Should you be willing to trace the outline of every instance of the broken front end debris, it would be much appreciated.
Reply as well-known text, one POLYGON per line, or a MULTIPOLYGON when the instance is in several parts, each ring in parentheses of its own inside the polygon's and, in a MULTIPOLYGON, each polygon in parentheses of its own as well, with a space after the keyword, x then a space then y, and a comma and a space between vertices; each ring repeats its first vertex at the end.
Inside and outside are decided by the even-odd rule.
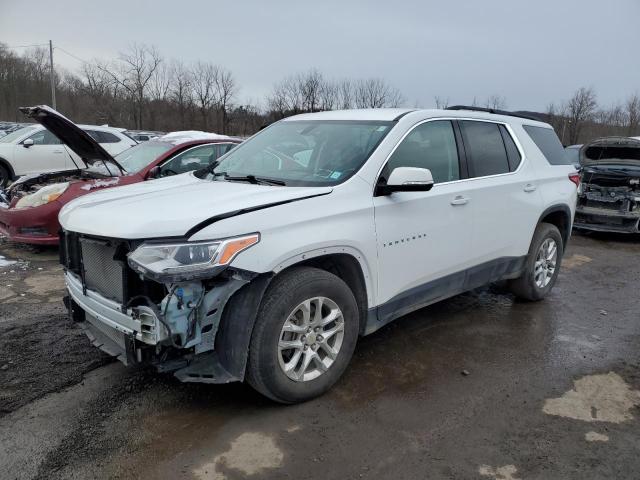
POLYGON ((126 364, 145 364, 155 366, 159 371, 172 372, 179 380, 187 382, 223 383, 243 380, 251 331, 260 299, 269 281, 269 277, 237 269, 225 268, 212 278, 161 281, 147 277, 132 268, 127 258, 142 243, 128 240, 96 238, 71 232, 62 232, 60 242, 61 261, 64 265, 68 296, 65 300, 72 320, 80 322, 93 344, 126 364))
POLYGON ((607 137, 584 145, 580 152, 581 176, 574 226, 582 229, 630 233, 638 233, 640 229, 640 139, 623 137, 607 137))

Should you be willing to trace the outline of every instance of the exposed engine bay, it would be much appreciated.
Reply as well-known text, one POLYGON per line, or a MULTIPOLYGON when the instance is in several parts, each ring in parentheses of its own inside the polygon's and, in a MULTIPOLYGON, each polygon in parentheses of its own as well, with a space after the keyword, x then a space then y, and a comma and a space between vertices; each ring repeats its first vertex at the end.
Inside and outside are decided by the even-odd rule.
POLYGON ((112 178, 113 174, 104 173, 97 169, 90 168, 78 169, 31 175, 21 177, 17 180, 4 191, 4 202, 10 203, 25 196, 36 192, 47 186, 60 183, 71 182, 79 180, 104 179, 112 178))
POLYGON ((579 188, 575 223, 576 227, 585 229, 634 233, 639 232, 640 214, 640 140, 632 138, 612 137, 597 140, 583 146, 580 153, 581 173, 581 183, 579 188))

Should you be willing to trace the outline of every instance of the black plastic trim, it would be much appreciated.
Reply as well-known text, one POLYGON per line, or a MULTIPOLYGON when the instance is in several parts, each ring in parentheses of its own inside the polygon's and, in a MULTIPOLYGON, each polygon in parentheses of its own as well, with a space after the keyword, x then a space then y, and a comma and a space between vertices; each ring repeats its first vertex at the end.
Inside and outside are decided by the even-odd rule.
POLYGON ((520 113, 502 110, 489 108, 470 106, 460 105, 456 105, 445 108, 445 110, 451 110, 458 111, 462 110, 480 112, 513 117, 522 118, 535 121, 541 121, 540 119, 529 115, 520 114, 520 113))
POLYGON ((365 328, 365 335, 372 333, 397 318, 439 301, 502 279, 517 278, 524 269, 527 255, 518 257, 502 257, 446 276, 415 287, 399 294, 383 304, 369 310, 367 317, 367 324, 365 328))

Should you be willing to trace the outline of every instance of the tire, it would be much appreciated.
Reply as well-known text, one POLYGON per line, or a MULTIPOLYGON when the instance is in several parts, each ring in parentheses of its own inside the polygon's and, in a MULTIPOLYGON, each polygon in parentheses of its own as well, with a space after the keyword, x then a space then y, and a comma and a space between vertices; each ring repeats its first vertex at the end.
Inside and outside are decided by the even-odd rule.
MULTIPOLYGON (((561 264, 564 247, 562 237, 557 227, 548 223, 540 223, 534 233, 527 257, 523 274, 518 278, 511 281, 509 285, 509 289, 517 298, 528 301, 539 301, 546 297, 553 287, 557 279, 561 264), (550 270, 548 269, 549 261, 546 262, 548 266, 539 265, 536 271, 538 261, 540 260, 539 255, 542 255, 541 248, 545 245, 552 245, 544 242, 555 242, 556 254, 554 266, 552 274, 549 274, 550 270), (546 278, 543 277, 540 272, 546 273, 546 278)), ((544 258, 549 255, 543 255, 544 258)))
POLYGON ((246 378, 249 384, 259 392, 275 401, 288 404, 306 401, 321 395, 331 388, 344 372, 353 354, 359 334, 359 312, 357 303, 352 291, 342 279, 326 271, 309 267, 294 267, 276 277, 265 293, 260 306, 251 338, 246 378), (313 323, 305 323, 304 318, 310 318, 309 322, 314 322, 318 304, 322 320, 337 318, 323 327, 317 326, 309 333, 309 324, 313 327, 313 323), (284 342, 290 342, 296 349, 280 349, 284 342), (303 368, 307 356, 314 359, 309 361, 308 371, 303 368), (298 365, 300 368, 290 368, 286 374, 287 365, 298 365), (333 356, 329 355, 327 347, 334 352, 333 356), (322 338, 322 333, 326 333, 329 338, 322 338), (283 331, 286 322, 289 331, 283 331), (311 315, 305 315, 304 311, 309 311, 311 315), (336 307, 341 314, 336 314, 336 307))
POLYGON ((11 177, 10 173, 6 167, 0 164, 0 188, 6 188, 8 184, 11 179, 11 177))

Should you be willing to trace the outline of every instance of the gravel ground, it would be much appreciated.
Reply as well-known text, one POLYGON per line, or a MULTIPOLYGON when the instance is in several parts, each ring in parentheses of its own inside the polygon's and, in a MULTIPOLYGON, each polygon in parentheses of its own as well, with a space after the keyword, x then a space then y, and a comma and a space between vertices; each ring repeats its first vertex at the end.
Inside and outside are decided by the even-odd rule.
POLYGON ((557 286, 547 300, 533 304, 517 302, 497 288, 477 290, 413 313, 360 341, 346 377, 326 396, 302 405, 285 407, 271 403, 241 384, 213 386, 178 383, 173 377, 142 369, 128 369, 93 348, 80 330, 67 319, 61 303, 63 284, 55 250, 39 251, 0 244, 0 255, 18 263, 0 267, 0 464, 1 479, 135 478, 186 479, 296 478, 349 479, 369 478, 490 479, 500 480, 637 478, 640 470, 640 301, 638 295, 640 238, 608 235, 575 236, 571 241, 557 286))

